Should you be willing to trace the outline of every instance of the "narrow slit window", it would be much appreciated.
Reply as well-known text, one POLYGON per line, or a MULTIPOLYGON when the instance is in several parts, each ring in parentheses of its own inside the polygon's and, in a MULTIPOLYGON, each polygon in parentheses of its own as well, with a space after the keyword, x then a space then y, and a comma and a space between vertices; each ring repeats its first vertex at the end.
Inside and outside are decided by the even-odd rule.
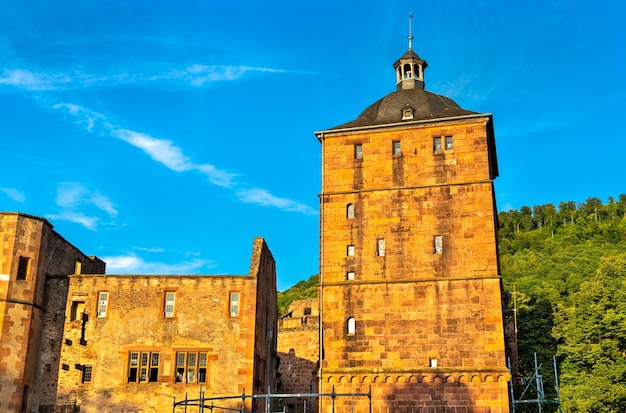
POLYGON ((26 280, 28 275, 30 260, 28 257, 19 257, 17 274, 16 279, 19 280, 26 280))
POLYGON ((354 147, 354 158, 357 159, 362 159, 363 156, 362 151, 362 144, 355 144, 354 147))
POLYGON ((354 256, 355 254, 355 246, 353 245, 348 245, 347 248, 347 256, 354 256))
POLYGON ((346 208, 346 213, 347 219, 353 219, 354 217, 354 210, 355 212, 354 204, 348 204, 346 208))
POLYGON ((100 292, 99 295, 97 313, 97 318, 105 318, 107 313, 109 293, 107 292, 100 292))
POLYGON ((385 256, 385 240, 384 238, 381 238, 377 239, 377 256, 385 256))
POLYGON ((393 141, 392 146, 392 151, 393 155, 401 155, 401 146, 400 141, 393 141))
POLYGON ((433 147, 434 151, 439 151, 443 150, 442 143, 442 138, 440 137, 435 137, 434 140, 433 144, 434 148, 433 147))
POLYGON ((442 254, 443 250, 442 237, 441 235, 436 235, 434 238, 434 253, 437 254, 442 254))
POLYGON ((229 306, 229 316, 232 317, 237 317, 239 316, 240 306, 240 293, 238 292, 232 292, 230 293, 229 306))
POLYGON ((347 334, 350 335, 354 335, 356 332, 356 323, 355 318, 351 317, 347 319, 347 334))
POLYGON ((452 150, 453 148, 453 137, 451 136, 446 136, 445 139, 445 149, 448 150, 452 150))
POLYGON ((164 317, 167 318, 173 318, 174 316, 175 304, 175 292, 165 292, 165 296, 164 317))

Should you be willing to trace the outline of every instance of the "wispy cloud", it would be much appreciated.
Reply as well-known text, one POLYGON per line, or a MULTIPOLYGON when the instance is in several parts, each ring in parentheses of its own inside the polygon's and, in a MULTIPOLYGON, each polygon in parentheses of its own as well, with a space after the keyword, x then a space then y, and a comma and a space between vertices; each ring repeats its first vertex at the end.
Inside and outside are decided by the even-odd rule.
POLYGON ((157 253, 164 252, 164 249, 162 248, 155 248, 139 247, 135 247, 132 249, 139 251, 149 252, 153 253, 157 253))
POLYGON ((240 201, 263 206, 269 206, 278 208, 282 210, 302 213, 306 215, 315 215, 317 212, 312 208, 302 203, 289 199, 276 197, 264 189, 255 188, 251 189, 238 190, 237 195, 240 201))
POLYGON ((22 68, 12 69, 5 69, 0 77, 0 85, 8 86, 29 91, 47 91, 65 89, 82 89, 98 87, 116 87, 130 85, 140 85, 148 83, 153 87, 157 85, 199 88, 208 86, 212 83, 238 80, 251 73, 284 73, 289 71, 281 69, 246 66, 212 65, 192 64, 185 67, 169 69, 165 68, 163 72, 152 72, 148 69, 137 68, 137 73, 109 73, 93 74, 77 72, 71 73, 49 73, 42 71, 22 68))
POLYGON ((185 154, 183 150, 170 140, 156 138, 147 134, 124 128, 116 127, 109 122, 105 116, 78 105, 67 103, 53 105, 54 109, 64 109, 75 118, 76 123, 82 125, 90 132, 100 131, 100 133, 119 139, 143 151, 155 161, 178 173, 192 171, 198 172, 208 177, 209 182, 222 187, 235 189, 239 201, 257 205, 275 207, 285 211, 301 213, 307 215, 314 215, 318 213, 312 208, 299 202, 286 198, 282 198, 272 195, 268 190, 257 188, 244 188, 234 179, 239 175, 219 169, 213 165, 197 163, 185 154))
POLYGON ((107 273, 112 274, 185 274, 197 273, 199 269, 209 269, 215 267, 215 263, 209 260, 195 259, 172 264, 168 264, 156 262, 149 262, 135 254, 102 257, 100 258, 107 263, 107 273))
POLYGON ((6 195, 15 201, 22 203, 25 201, 25 196, 23 193, 16 189, 12 188, 8 188, 4 187, 6 188, 0 188, 0 191, 4 192, 6 195))
POLYGON ((91 230, 96 230, 100 218, 93 214, 89 215, 80 209, 84 208, 95 207, 97 210, 105 212, 108 216, 112 218, 116 217, 118 213, 110 199, 96 190, 90 190, 78 183, 74 182, 66 182, 59 184, 57 191, 56 203, 60 208, 59 214, 50 214, 45 217, 50 219, 61 220, 77 223, 91 230))

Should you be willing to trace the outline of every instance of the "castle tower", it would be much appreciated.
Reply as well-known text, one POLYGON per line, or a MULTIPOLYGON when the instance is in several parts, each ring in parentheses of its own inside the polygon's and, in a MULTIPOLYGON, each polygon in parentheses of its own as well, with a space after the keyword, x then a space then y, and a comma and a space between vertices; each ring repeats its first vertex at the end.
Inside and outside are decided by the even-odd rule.
MULTIPOLYGON (((320 197, 320 297, 323 338, 320 377, 320 393, 367 393, 371 387, 373 412, 451 412, 497 413, 509 411, 502 305, 502 289, 498 261, 496 213, 493 182, 498 173, 492 116, 463 109, 450 99, 424 90, 424 70, 428 65, 412 49, 409 35, 409 49, 395 64, 397 90, 374 103, 353 121, 316 133, 322 148, 322 191, 320 197)), ((321 412, 368 412, 368 398, 339 397, 334 400, 321 398, 321 412)))

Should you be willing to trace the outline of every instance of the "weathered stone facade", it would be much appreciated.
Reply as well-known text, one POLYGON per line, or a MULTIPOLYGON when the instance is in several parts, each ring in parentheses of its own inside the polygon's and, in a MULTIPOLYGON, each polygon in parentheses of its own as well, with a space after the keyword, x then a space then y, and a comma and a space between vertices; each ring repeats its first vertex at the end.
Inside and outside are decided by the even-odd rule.
MULTIPOLYGON (((62 346, 55 411, 77 403, 81 412, 171 412, 174 398, 181 400, 188 394, 191 398, 199 398, 202 390, 205 397, 266 392, 268 383, 274 387, 275 382, 277 318, 276 305, 275 263, 264 241, 258 237, 254 243, 250 274, 243 276, 223 276, 179 275, 165 276, 127 275, 73 275, 69 277, 68 305, 65 311, 64 341, 62 346), (82 316, 73 312, 83 308, 82 316), (86 371, 91 374, 86 381, 86 371)), ((263 412, 264 403, 247 401, 246 409, 263 412)), ((237 407, 240 400, 220 403, 237 407)))
MULTIPOLYGON (((305 299, 293 301, 286 316, 279 318, 278 338, 279 372, 280 376, 278 391, 281 393, 296 394, 317 393, 317 375, 319 355, 319 305, 318 298, 305 299)), ((288 412, 304 412, 304 404, 307 403, 307 411, 314 412, 317 404, 317 398, 294 398, 282 401, 288 412)))
POLYGON ((42 394, 54 392, 62 332, 63 318, 67 293, 67 275, 79 270, 86 273, 105 272, 105 263, 96 258, 86 256, 60 236, 45 219, 24 214, 4 212, 0 216, 0 411, 9 413, 37 411, 42 394))
MULTIPOLYGON (((466 111, 447 98, 424 91, 422 77, 426 63, 410 50, 396 63, 398 90, 372 105, 355 121, 316 134, 322 145, 321 242, 320 296, 324 337, 320 380, 321 392, 366 393, 372 389, 374 413, 401 412, 448 412, 501 413, 509 410, 507 386, 509 375, 506 365, 501 281, 497 254, 496 213, 493 182, 498 172, 491 115, 466 111), (420 79, 405 85, 405 80, 414 68, 420 79)), ((337 398, 334 408, 344 411, 367 412, 367 398, 337 398)), ((322 398, 321 410, 331 412, 331 398, 322 398)))
MULTIPOLYGON (((143 413, 172 412, 173 399, 198 398, 201 390, 205 397, 265 393, 269 386, 276 391, 277 339, 276 266, 270 250, 262 238, 254 239, 249 274, 239 276, 169 275, 105 275, 105 263, 94 257, 87 257, 57 234, 45 219, 17 213, 0 213, 0 355, 0 412, 77 412, 143 413)), ((246 399, 246 411, 264 412, 264 400, 246 399)), ((240 405, 240 399, 221 405, 240 405)))

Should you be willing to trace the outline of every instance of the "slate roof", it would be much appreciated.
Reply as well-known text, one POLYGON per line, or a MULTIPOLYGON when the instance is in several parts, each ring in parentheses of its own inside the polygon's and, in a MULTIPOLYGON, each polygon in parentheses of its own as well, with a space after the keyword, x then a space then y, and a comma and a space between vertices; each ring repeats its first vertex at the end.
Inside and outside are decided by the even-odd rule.
POLYGON ((374 103, 367 108, 353 121, 328 129, 329 131, 338 129, 363 127, 396 123, 403 122, 403 109, 408 106, 413 109, 413 121, 418 120, 433 120, 452 117, 479 114, 476 112, 465 110, 452 100, 446 97, 426 91, 420 88, 415 89, 401 90, 391 93, 374 103))

